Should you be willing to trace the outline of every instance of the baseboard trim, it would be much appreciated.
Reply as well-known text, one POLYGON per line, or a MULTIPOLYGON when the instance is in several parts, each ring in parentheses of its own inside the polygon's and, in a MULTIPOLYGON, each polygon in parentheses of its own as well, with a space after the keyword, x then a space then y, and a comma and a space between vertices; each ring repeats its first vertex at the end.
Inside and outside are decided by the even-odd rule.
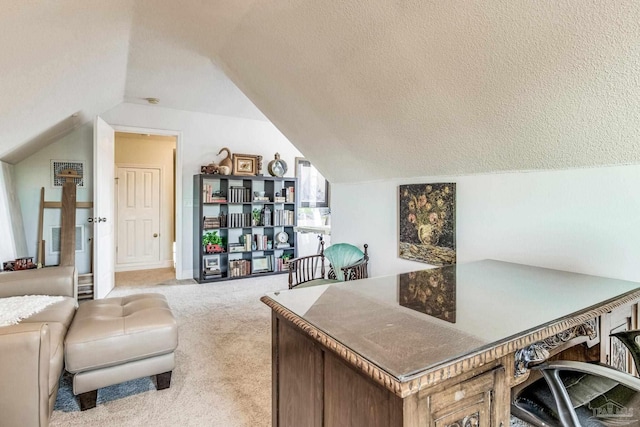
POLYGON ((177 277, 178 280, 193 279, 194 277, 194 271, 192 270, 183 270, 177 277))
POLYGON ((174 265, 172 260, 168 260, 157 263, 131 264, 119 264, 121 265, 116 264, 115 268, 115 272, 120 272, 142 270, 160 268, 166 268, 173 267, 174 265))

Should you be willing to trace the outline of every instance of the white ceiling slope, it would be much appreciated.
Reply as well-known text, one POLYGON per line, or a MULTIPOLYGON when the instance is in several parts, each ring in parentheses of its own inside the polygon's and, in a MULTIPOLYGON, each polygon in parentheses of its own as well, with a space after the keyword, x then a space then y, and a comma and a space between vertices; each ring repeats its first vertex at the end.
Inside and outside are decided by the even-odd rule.
POLYGON ((158 97, 164 107, 264 120, 264 116, 238 88, 213 64, 210 54, 213 40, 225 40, 222 36, 228 17, 241 16, 246 6, 232 5, 226 13, 222 2, 209 2, 204 14, 198 13, 199 19, 208 19, 213 12, 222 21, 213 26, 210 19, 201 26, 192 26, 189 13, 203 11, 198 0, 181 2, 124 0, 1 0, 0 5, 0 53, 0 160, 16 163, 101 113, 123 102, 144 103, 147 97, 158 97))
POLYGON ((27 142, 27 148, 68 126, 73 112, 81 112, 80 121, 119 102, 143 102, 145 97, 159 97, 164 107, 269 120, 333 182, 351 182, 390 178, 640 163, 640 2, 566 0, 555 2, 495 0, 490 2, 475 1, 301 0, 251 1, 65 0, 55 2, 10 0, 0 15, 2 28, 0 68, 0 157, 4 160, 27 142))
POLYGON ((187 2, 166 1, 161 4, 156 0, 140 0, 136 3, 132 29, 125 96, 126 102, 147 104, 146 97, 159 98, 163 106, 182 110, 224 115, 260 120, 268 120, 212 61, 212 54, 243 14, 245 8, 251 2, 211 2, 204 7, 206 2, 195 1, 187 2))
POLYGON ((228 74, 277 127, 334 183, 401 177, 477 173, 498 171, 567 168, 640 162, 640 1, 613 2, 569 0, 554 2, 497 0, 489 1, 360 0, 302 1, 257 2, 236 28, 218 54, 228 74))
POLYGON ((0 24, 2 31, 0 38, 0 142, 0 159, 12 163, 16 163, 49 143, 58 136, 89 120, 95 115, 121 102, 125 83, 132 4, 132 0, 32 1, 3 1, 1 5, 0 24))

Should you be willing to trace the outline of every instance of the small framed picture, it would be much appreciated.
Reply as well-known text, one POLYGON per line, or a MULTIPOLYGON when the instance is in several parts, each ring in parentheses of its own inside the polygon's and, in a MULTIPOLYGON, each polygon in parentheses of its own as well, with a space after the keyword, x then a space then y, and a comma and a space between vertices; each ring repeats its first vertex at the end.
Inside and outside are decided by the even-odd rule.
POLYGON ((258 166, 258 162, 261 161, 261 156, 242 154, 233 154, 233 175, 248 176, 254 176, 258 174, 259 167, 258 166))
POLYGON ((252 259, 252 272, 254 273, 269 272, 270 270, 269 259, 266 257, 257 257, 252 259))
POLYGON ((204 271, 214 273, 219 273, 220 271, 220 258, 217 254, 212 256, 207 256, 203 257, 204 269, 204 271))

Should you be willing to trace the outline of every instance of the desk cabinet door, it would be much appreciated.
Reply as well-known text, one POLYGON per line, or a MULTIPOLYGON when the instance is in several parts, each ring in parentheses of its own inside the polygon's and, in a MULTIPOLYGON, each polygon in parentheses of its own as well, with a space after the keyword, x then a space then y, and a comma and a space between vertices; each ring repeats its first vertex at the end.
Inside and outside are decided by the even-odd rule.
POLYGON ((631 357, 628 351, 621 341, 609 335, 618 332, 626 331, 636 327, 636 305, 630 306, 623 306, 601 316, 601 362, 609 365, 621 371, 634 374, 634 367, 631 357))
POLYGON ((430 412, 431 418, 429 427, 487 427, 500 425, 505 411, 502 406, 509 399, 505 395, 505 372, 502 366, 491 371, 472 378, 457 385, 450 387, 443 391, 430 396, 430 412))

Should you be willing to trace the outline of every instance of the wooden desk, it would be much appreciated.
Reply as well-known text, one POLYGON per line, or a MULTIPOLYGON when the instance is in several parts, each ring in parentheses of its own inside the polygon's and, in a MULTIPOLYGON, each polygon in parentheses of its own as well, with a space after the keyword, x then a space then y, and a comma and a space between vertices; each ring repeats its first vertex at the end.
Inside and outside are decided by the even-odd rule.
POLYGON ((510 388, 525 380, 528 373, 516 375, 515 352, 569 329, 574 335, 595 326, 594 320, 619 308, 632 306, 640 297, 640 284, 496 261, 483 261, 436 269, 338 284, 270 293, 261 300, 273 309, 273 427, 362 426, 509 426, 510 388))

